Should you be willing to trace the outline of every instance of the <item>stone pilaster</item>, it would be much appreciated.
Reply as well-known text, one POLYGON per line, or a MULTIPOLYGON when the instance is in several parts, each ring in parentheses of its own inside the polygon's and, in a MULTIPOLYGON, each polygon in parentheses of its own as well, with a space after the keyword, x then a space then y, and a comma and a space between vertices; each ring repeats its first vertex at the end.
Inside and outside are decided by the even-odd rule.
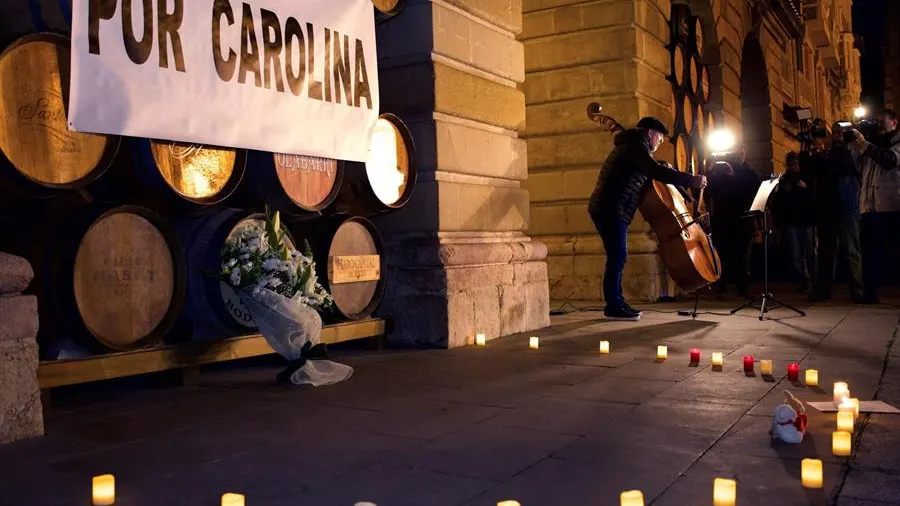
POLYGON ((33 270, 26 260, 0 252, 0 444, 9 443, 26 438, 43 435, 44 430, 39 388, 37 383, 38 349, 36 339, 38 327, 37 300, 34 296, 19 295, 28 285, 33 277, 33 270))
POLYGON ((549 305, 545 259, 546 247, 524 235, 529 223, 529 195, 520 185, 527 178, 526 147, 518 134, 525 124, 525 100, 518 87, 524 81, 523 46, 514 38, 521 29, 521 0, 411 0, 401 15, 377 29, 382 111, 396 113, 406 121, 416 142, 419 183, 407 207, 377 220, 385 236, 389 264, 387 292, 380 313, 394 317, 395 327, 388 338, 393 345, 451 347, 473 343, 475 333, 485 333, 488 339, 549 326, 549 305))

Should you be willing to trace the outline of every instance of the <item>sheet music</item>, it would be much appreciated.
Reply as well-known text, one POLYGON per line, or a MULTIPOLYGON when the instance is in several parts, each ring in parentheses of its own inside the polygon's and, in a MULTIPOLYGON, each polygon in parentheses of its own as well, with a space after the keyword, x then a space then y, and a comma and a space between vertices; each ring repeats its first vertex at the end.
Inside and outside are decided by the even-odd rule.
POLYGON ((768 200, 780 181, 779 177, 774 179, 768 179, 762 182, 754 198, 750 211, 764 213, 767 207, 768 200))

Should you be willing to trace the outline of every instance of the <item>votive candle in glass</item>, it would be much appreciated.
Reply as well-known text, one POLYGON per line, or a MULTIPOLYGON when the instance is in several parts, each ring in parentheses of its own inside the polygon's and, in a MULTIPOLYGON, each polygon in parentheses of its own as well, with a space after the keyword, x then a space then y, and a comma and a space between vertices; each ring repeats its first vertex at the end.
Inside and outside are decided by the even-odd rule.
POLYGON ((486 344, 486 335, 481 333, 477 334, 476 335, 475 340, 475 344, 478 346, 485 346, 486 344))
POLYGON ((807 369, 805 372, 805 384, 808 386, 818 386, 818 371, 814 369, 807 369))
POLYGON ((690 351, 690 362, 693 363, 698 363, 700 362, 701 350, 698 348, 691 348, 690 351))
POLYGON ((657 348, 657 359, 663 359, 663 360, 667 358, 667 346, 663 345, 658 345, 657 348))
POLYGON ((610 346, 608 341, 600 341, 599 348, 599 353, 602 354, 609 354, 610 350, 610 346))
POLYGON ((847 456, 851 455, 851 434, 847 432, 839 431, 833 433, 832 442, 833 454, 837 456, 847 456))
POLYGON ((859 408, 860 404, 858 398, 849 398, 845 401, 851 404, 852 407, 853 405, 854 418, 858 418, 859 414, 859 408))
POLYGON ((743 359, 744 371, 749 373, 754 371, 754 367, 755 361, 753 356, 744 356, 743 359))
POLYGON ((644 506, 644 500, 642 492, 638 490, 633 490, 629 491, 625 491, 620 494, 620 506, 644 506))
POLYGON ((807 459, 802 459, 801 466, 801 479, 803 487, 813 489, 819 489, 823 487, 823 465, 821 460, 817 459, 807 459))
POLYGON ((233 493, 224 493, 221 498, 221 506, 245 506, 245 496, 241 494, 233 493))
POLYGON ((106 474, 104 475, 94 476, 92 480, 92 504, 95 506, 108 506, 115 503, 115 479, 113 474, 106 474))
POLYGON ((851 433, 854 431, 855 418, 852 412, 848 411, 839 411, 837 414, 837 430, 840 431, 851 433))
POLYGON ((711 364, 714 366, 722 366, 723 364, 723 356, 722 352, 713 352, 711 356, 711 364))
POLYGON ((847 383, 843 382, 835 382, 833 389, 833 401, 836 406, 838 406, 846 399, 850 397, 850 392, 847 383))
POLYGON ((799 364, 795 363, 792 363, 787 366, 787 376, 788 380, 792 382, 796 382, 799 378, 799 364))
POLYGON ((714 506, 735 506, 736 498, 736 481, 734 480, 719 478, 714 478, 714 489, 713 500, 714 506))
POLYGON ((529 340, 529 348, 534 349, 538 349, 539 347, 539 338, 534 336, 531 336, 529 340))
POLYGON ((772 361, 770 360, 760 360, 760 373, 763 375, 772 375, 773 370, 772 361))

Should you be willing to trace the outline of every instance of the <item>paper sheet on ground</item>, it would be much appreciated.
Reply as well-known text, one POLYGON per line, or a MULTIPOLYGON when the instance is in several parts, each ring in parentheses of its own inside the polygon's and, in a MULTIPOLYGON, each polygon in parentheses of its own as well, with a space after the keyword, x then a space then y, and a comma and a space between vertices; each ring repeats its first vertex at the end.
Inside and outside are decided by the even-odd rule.
MULTIPOLYGON (((900 410, 882 401, 861 401, 859 408, 860 413, 868 412, 869 413, 900 413, 900 410)), ((832 401, 827 401, 825 402, 807 402, 806 404, 821 412, 836 412, 837 408, 832 401)))

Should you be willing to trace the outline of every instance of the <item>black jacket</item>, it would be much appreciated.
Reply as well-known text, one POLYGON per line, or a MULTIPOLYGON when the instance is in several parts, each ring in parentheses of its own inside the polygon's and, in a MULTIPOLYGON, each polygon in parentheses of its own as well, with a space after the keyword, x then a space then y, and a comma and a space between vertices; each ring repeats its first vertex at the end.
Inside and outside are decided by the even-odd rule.
POLYGON ((640 129, 630 129, 616 135, 613 150, 607 158, 599 174, 596 185, 589 202, 589 212, 594 222, 607 222, 614 219, 630 224, 640 203, 653 180, 684 187, 698 186, 700 178, 687 173, 679 172, 662 162, 655 160, 651 155, 646 132, 640 129))
POLYGON ((815 225, 817 216, 815 201, 815 182, 812 174, 801 171, 796 172, 786 172, 779 182, 774 200, 774 213, 779 224, 787 226, 806 227, 815 225), (804 185, 799 184, 802 180, 804 185))
POLYGON ((712 219, 714 224, 731 224, 742 220, 742 216, 747 212, 752 204, 761 182, 759 176, 745 163, 731 163, 733 174, 728 175, 726 169, 717 166, 709 173, 709 185, 706 193, 712 202, 712 219))

